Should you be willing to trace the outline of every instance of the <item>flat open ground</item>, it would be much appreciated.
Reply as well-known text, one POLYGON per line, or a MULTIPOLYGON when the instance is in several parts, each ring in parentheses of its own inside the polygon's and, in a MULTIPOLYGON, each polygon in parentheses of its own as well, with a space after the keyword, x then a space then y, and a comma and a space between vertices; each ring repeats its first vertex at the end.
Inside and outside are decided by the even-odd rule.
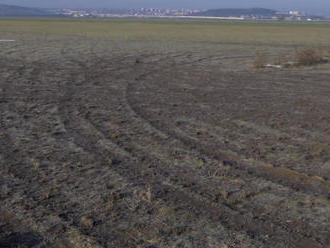
POLYGON ((328 45, 330 41, 330 23, 271 23, 202 21, 112 20, 4 20, 0 21, 0 39, 16 41, 0 43, 0 247, 135 248, 205 248, 330 248, 330 65, 324 65, 277 70, 256 70, 252 66, 256 51, 265 51, 271 56, 290 54, 297 48, 328 45))

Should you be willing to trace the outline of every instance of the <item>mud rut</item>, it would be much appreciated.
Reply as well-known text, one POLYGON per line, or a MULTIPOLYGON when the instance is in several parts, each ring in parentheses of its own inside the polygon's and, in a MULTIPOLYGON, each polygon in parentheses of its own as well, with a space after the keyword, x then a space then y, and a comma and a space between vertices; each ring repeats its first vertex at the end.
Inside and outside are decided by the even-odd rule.
MULTIPOLYGON (((4 233, 0 245, 15 242, 28 246, 57 246, 61 245, 85 247, 147 247, 153 244, 158 247, 261 247, 327 247, 329 243, 329 221, 328 202, 329 183, 288 169, 284 172, 295 174, 293 179, 280 169, 257 161, 249 163, 194 138, 180 129, 174 128, 161 118, 157 120, 150 118, 139 99, 141 91, 148 91, 148 85, 156 83, 161 73, 170 81, 173 71, 191 71, 202 68, 208 63, 207 59, 195 59, 183 54, 144 54, 142 63, 135 63, 130 55, 117 58, 92 57, 85 62, 66 57, 62 66, 56 63, 40 61, 31 66, 18 66, 7 69, 5 82, 1 83, 1 188, 1 227, 4 233), (81 220, 81 216, 89 216, 93 221, 93 225, 86 225, 81 220), (16 220, 24 227, 22 231, 14 224, 16 220)), ((156 85, 167 87, 165 83, 156 85)), ((227 80, 225 71, 223 80, 227 80)))

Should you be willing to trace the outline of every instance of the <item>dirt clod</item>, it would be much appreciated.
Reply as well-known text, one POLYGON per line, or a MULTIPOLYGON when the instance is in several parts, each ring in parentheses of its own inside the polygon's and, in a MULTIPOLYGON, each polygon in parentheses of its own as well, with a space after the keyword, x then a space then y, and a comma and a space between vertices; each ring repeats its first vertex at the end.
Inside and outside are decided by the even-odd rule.
POLYGON ((80 223, 83 227, 91 229, 89 228, 93 228, 93 227, 95 223, 93 219, 94 218, 92 218, 88 216, 82 216, 80 219, 80 223))

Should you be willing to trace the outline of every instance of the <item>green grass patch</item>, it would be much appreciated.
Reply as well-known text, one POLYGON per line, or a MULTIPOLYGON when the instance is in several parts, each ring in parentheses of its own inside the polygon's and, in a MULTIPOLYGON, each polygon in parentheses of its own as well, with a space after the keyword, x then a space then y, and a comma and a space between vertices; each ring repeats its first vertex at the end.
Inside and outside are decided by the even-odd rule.
POLYGON ((257 45, 284 46, 288 45, 295 46, 306 46, 320 44, 328 44, 330 40, 330 23, 266 22, 218 21, 184 20, 147 20, 115 19, 100 20, 72 19, 22 19, 0 19, 0 33, 2 37, 13 35, 34 36, 46 36, 52 38, 60 38, 69 37, 73 35, 91 38, 101 38, 115 40, 146 41, 144 40, 154 41, 208 43, 224 43, 248 45, 257 45))

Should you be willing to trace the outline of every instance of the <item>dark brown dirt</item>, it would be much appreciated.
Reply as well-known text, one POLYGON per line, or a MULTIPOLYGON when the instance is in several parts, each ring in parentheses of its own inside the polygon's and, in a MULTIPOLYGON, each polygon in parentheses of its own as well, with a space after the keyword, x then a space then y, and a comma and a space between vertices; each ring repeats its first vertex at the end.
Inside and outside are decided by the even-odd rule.
POLYGON ((13 58, 1 61, 0 104, 0 203, 0 247, 227 247, 312 248, 330 247, 330 129, 329 72, 308 70, 257 71, 233 65, 249 61, 249 56, 203 56, 199 53, 187 52, 151 53, 91 54, 87 56, 67 55, 57 59, 42 58, 29 63, 23 58, 13 58))

